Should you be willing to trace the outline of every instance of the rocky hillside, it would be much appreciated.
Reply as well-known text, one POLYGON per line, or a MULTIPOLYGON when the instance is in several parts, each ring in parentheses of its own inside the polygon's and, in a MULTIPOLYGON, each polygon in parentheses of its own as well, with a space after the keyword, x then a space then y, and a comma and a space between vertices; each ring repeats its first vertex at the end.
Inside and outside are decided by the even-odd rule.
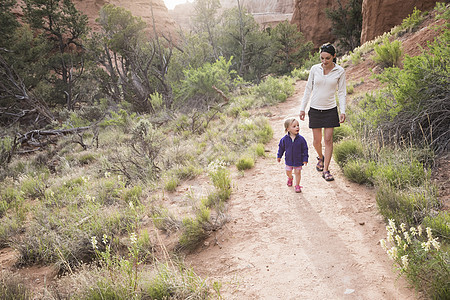
MULTIPOLYGON (((434 7, 437 1, 433 0, 406 0, 402 1, 394 0, 375 1, 371 0, 363 0, 362 8, 363 20, 362 28, 361 43, 371 40, 389 30, 395 26, 401 24, 402 20, 412 13, 415 7, 422 11, 427 11, 434 7)), ((295 0, 295 4, 291 23, 296 24, 307 40, 311 40, 317 48, 325 42, 333 42, 336 40, 331 33, 331 21, 326 17, 325 8, 335 9, 338 5, 338 1, 332 0, 295 0)), ((346 0, 341 2, 345 4, 346 0)))

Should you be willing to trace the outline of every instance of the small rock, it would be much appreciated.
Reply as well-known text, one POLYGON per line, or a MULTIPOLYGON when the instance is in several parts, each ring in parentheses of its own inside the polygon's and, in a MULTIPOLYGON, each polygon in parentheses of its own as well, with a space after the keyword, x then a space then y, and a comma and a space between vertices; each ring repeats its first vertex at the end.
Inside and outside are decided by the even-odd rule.
POLYGON ((366 222, 359 222, 359 226, 360 224, 361 226, 366 224, 364 223, 366 222))

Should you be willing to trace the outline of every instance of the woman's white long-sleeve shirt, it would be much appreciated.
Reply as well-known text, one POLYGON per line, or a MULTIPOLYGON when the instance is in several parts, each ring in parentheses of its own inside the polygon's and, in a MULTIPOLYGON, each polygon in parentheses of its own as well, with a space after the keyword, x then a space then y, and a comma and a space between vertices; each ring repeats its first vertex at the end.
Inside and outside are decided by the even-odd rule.
POLYGON ((324 75, 322 65, 320 64, 316 64, 311 67, 307 83, 300 107, 300 111, 305 111, 309 99, 311 102, 309 107, 322 110, 332 109, 337 105, 335 97, 336 89, 338 96, 340 113, 345 115, 346 97, 346 85, 345 70, 340 66, 336 64, 332 70, 326 75, 324 75))

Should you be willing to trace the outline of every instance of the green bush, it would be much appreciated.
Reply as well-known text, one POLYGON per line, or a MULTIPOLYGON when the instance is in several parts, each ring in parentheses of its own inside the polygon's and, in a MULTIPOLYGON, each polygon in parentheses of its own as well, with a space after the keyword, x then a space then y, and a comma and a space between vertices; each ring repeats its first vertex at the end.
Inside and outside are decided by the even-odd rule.
POLYGON ((377 187, 376 202, 381 215, 386 219, 394 219, 400 223, 404 223, 410 226, 421 224, 425 217, 430 215, 435 210, 439 208, 440 204, 435 187, 431 186, 426 186, 418 188, 410 188, 406 190, 400 190, 390 185, 382 183, 377 187))
POLYGON ((287 98, 293 94, 295 89, 293 79, 288 77, 283 77, 279 78, 268 76, 265 80, 258 85, 253 88, 256 97, 266 105, 270 105, 286 101, 287 98))
POLYGON ((179 240, 177 248, 179 249, 191 251, 195 249, 207 236, 207 233, 203 227, 203 223, 197 219, 188 218, 184 218, 182 222, 183 232, 179 240))
POLYGON ((442 242, 448 245, 450 245, 450 214, 446 211, 441 211, 436 215, 430 216, 426 216, 423 221, 422 225, 425 227, 430 227, 436 235, 440 238, 442 242))
POLYGON ((333 137, 333 142, 335 143, 347 137, 350 137, 353 133, 353 129, 349 126, 341 124, 341 126, 339 127, 334 128, 333 137))
POLYGON ((413 13, 403 20, 401 25, 399 26, 403 29, 410 31, 417 27, 424 19, 423 15, 422 15, 420 10, 415 7, 414 8, 413 13))
POLYGON ((374 172, 374 177, 378 183, 385 182, 392 186, 396 188, 403 189, 409 186, 416 187, 422 186, 430 176, 430 172, 425 170, 422 163, 421 163, 415 159, 411 161, 400 161, 384 163, 379 163, 376 170, 374 172))
POLYGON ((372 161, 357 160, 351 159, 343 166, 343 172, 346 177, 352 181, 361 184, 367 184, 374 185, 373 175, 376 169, 376 163, 372 161))
POLYGON ((291 73, 291 75, 294 79, 301 80, 307 80, 309 76, 309 70, 308 70, 304 68, 299 69, 295 68, 291 73))
POLYGON ((243 171, 241 170, 245 170, 253 168, 255 163, 253 158, 247 155, 243 155, 238 161, 236 165, 238 170, 243 171))
POLYGON ((4 273, 0 279, 0 299, 5 300, 25 300, 32 299, 32 293, 28 289, 25 284, 13 275, 4 273))
POLYGON ((382 45, 374 45, 375 56, 373 57, 374 61, 384 67, 391 67, 399 65, 401 56, 403 51, 402 50, 401 42, 397 40, 390 42, 388 37, 386 36, 383 41, 382 45))
POLYGON ((167 179, 165 183, 164 189, 167 191, 171 192, 175 191, 179 183, 179 179, 176 177, 172 177, 168 179, 167 179))
POLYGON ((342 166, 348 161, 351 159, 358 159, 362 157, 363 157, 363 148, 360 142, 356 140, 344 140, 334 146, 333 155, 335 160, 338 164, 342 166))
POLYGON ((264 144, 259 143, 261 144, 256 144, 255 147, 255 151, 256 155, 261 157, 264 156, 265 156, 265 149, 264 144))

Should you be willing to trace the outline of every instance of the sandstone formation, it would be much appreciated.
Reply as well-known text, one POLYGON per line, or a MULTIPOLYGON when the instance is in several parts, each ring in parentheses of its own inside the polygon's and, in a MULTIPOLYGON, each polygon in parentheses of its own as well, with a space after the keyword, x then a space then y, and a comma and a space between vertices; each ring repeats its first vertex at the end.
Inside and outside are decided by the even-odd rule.
POLYGON ((317 48, 324 43, 329 42, 334 42, 335 38, 331 33, 332 22, 326 17, 325 9, 328 8, 334 9, 337 4, 337 0, 296 0, 295 3, 293 15, 291 21, 292 24, 296 24, 307 40, 312 41, 315 47, 317 48))
POLYGON ((171 37, 174 41, 178 40, 178 26, 169 14, 163 0, 73 0, 74 3, 77 9, 87 15, 89 19, 89 24, 94 31, 99 30, 99 25, 94 21, 98 17, 100 8, 106 4, 112 4, 129 10, 134 16, 141 17, 148 25, 148 31, 151 35, 153 32, 153 26, 152 9, 155 22, 156 31, 161 34, 164 34, 167 38, 171 37))
MULTIPOLYGON (((362 9, 363 19, 361 39, 361 43, 371 40, 389 30, 395 26, 401 24, 402 20, 412 13, 415 7, 422 11, 431 10, 434 6, 437 0, 404 0, 400 1, 396 0, 363 0, 362 9)), ((326 42, 334 42, 336 38, 331 33, 332 22, 326 17, 325 8, 336 9, 338 2, 337 0, 295 0, 294 10, 291 23, 296 24, 307 40, 311 40, 317 49, 322 44, 326 42)), ((345 6, 346 0, 341 0, 345 6)))
POLYGON ((402 21, 412 13, 415 7, 422 11, 426 11, 432 9, 438 1, 432 0, 404 0, 400 1, 396 0, 383 0, 379 1, 367 0, 363 0, 362 10, 363 16, 363 21, 361 39, 361 43, 365 43, 386 32, 390 31, 391 28, 402 23, 402 21))

